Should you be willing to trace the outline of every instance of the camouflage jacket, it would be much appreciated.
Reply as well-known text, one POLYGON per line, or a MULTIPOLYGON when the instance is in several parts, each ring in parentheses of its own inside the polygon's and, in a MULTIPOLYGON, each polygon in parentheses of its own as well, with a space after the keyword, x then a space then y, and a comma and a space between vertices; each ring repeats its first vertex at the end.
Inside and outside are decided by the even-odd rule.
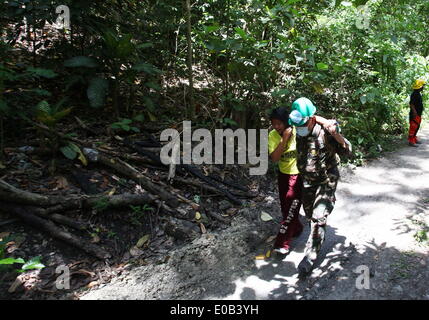
POLYGON ((328 182, 328 173, 337 172, 336 168, 340 162, 340 159, 337 153, 338 147, 342 148, 332 136, 318 124, 316 124, 311 132, 308 136, 304 137, 297 136, 298 168, 304 183, 304 187, 309 187, 315 185, 319 185, 328 182))

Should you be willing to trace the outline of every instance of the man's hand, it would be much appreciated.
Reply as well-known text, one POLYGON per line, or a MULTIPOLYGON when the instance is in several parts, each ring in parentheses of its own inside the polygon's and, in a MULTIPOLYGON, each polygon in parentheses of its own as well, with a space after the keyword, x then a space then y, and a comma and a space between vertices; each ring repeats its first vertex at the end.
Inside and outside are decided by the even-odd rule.
POLYGON ((340 130, 339 123, 335 119, 333 120, 327 120, 327 121, 324 126, 325 130, 327 130, 330 135, 335 138, 335 139, 343 148, 348 149, 348 146, 346 140, 342 135, 340 132, 340 130))
POLYGON ((327 120, 327 122, 324 126, 324 127, 330 134, 334 136, 335 134, 339 133, 339 126, 338 122, 334 119, 329 119, 331 120, 327 120))

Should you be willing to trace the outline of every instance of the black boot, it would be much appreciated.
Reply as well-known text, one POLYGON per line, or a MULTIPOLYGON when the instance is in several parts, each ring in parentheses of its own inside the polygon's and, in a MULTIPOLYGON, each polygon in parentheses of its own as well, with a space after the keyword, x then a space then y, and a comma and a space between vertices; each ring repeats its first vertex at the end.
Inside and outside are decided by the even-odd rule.
POLYGON ((298 267, 298 271, 300 275, 305 275, 309 274, 312 270, 314 262, 306 256, 305 256, 299 264, 298 267))

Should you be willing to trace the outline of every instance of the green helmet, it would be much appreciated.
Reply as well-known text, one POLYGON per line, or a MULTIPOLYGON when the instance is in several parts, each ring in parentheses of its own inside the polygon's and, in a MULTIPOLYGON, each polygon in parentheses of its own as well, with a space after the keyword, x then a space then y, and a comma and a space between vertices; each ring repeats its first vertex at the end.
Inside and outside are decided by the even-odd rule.
POLYGON ((289 121, 288 121, 290 125, 299 126, 301 126, 305 124, 309 119, 311 117, 316 113, 316 108, 310 100, 304 97, 302 97, 293 102, 292 107, 291 113, 289 115, 289 121))

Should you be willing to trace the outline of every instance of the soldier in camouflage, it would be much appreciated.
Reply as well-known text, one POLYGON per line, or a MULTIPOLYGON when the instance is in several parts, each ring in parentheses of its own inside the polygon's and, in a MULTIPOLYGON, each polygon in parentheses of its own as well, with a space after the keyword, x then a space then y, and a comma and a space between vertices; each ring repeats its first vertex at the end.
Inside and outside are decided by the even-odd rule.
POLYGON ((327 218, 331 213, 334 207, 335 201, 335 193, 339 177, 338 165, 340 161, 339 155, 349 155, 351 152, 351 144, 342 136, 337 122, 335 121, 324 127, 317 123, 315 119, 316 108, 310 100, 306 98, 300 98, 293 103, 291 112, 289 116, 289 124, 296 126, 297 134, 298 168, 303 181, 303 190, 302 201, 305 214, 310 224, 311 230, 309 238, 306 245, 305 256, 298 266, 298 270, 301 274, 310 272, 324 241, 325 237, 327 218))

